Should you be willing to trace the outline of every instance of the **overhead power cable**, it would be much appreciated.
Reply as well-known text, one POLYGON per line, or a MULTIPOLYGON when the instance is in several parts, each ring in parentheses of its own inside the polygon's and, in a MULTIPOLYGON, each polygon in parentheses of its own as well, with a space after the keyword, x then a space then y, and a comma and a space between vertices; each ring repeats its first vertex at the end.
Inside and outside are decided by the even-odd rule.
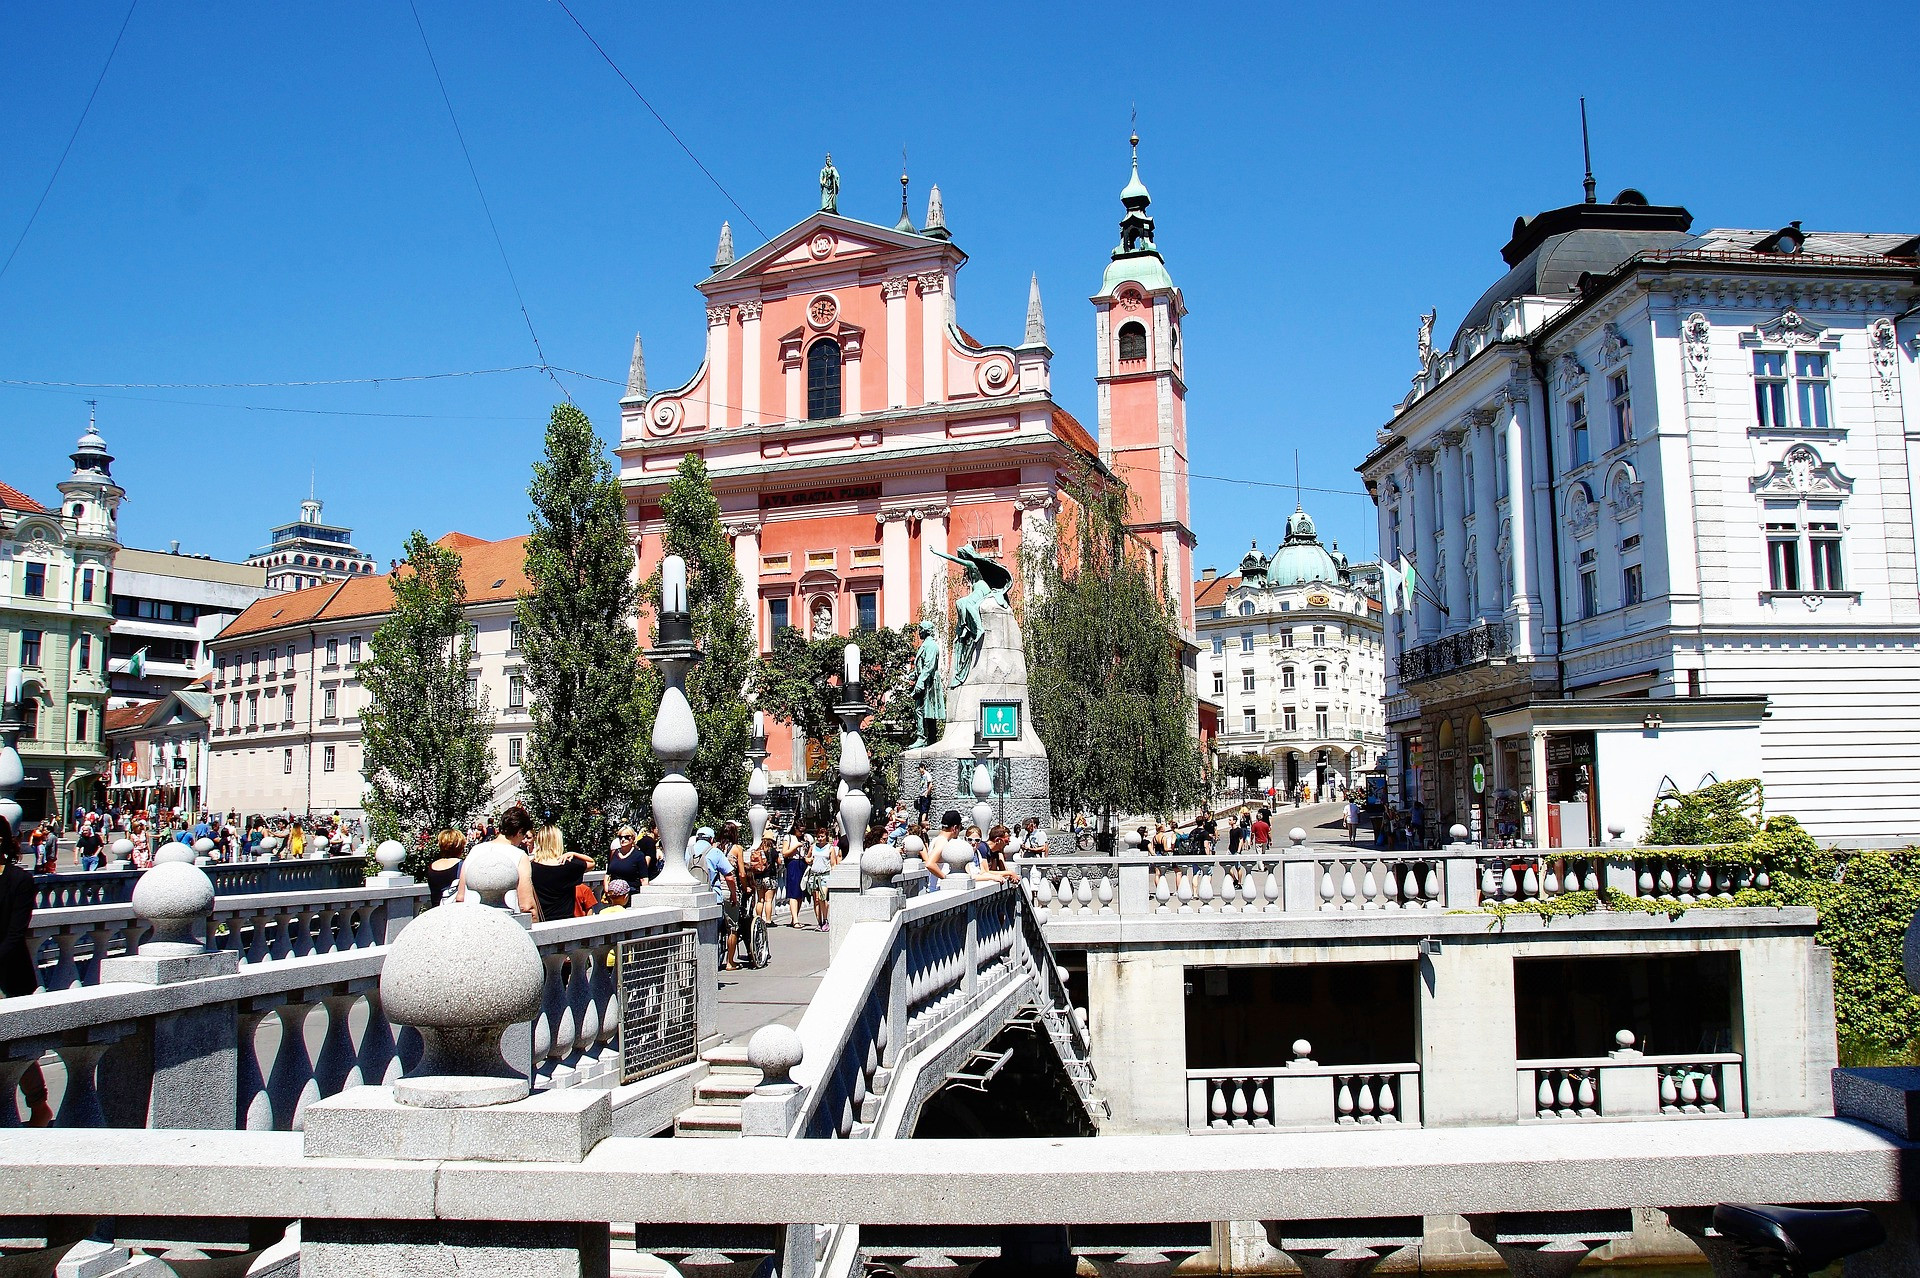
POLYGON ((0 379, 0 385, 52 388, 115 389, 251 389, 317 387, 417 382, 529 371, 544 372, 553 367, 558 371, 602 381, 613 380, 545 364, 523 364, 483 369, 402 375, 296 380, 211 383, 141 383, 0 379))
POLYGON ((414 0, 409 0, 409 6, 474 185, 538 358, 540 370, 547 375, 571 404, 573 398, 556 375, 546 358, 492 212, 456 114, 414 0))
POLYGON ((62 170, 110 68, 139 1, 132 0, 118 32, 89 96, 60 156, 27 221, 4 263, 0 263, 0 278, 4 278, 37 218, 62 170))
POLYGON ((613 59, 563 0, 554 0, 601 57, 690 159, 763 239, 767 238, 767 234, 732 194, 700 159, 613 59))

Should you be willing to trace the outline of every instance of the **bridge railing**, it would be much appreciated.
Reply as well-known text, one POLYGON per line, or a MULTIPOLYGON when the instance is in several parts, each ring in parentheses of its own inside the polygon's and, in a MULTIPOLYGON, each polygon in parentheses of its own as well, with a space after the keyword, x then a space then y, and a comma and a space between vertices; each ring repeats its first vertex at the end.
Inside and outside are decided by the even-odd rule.
MULTIPOLYGON (((266 860, 208 864, 201 867, 213 882, 216 895, 310 891, 336 891, 359 886, 365 882, 365 859, 357 854, 282 860, 266 860)), ((70 871, 36 876, 36 910, 66 907, 129 903, 144 869, 70 871)))
MULTIPOLYGON (((309 1105, 353 1087, 393 1082, 421 1051, 417 1033, 388 1023, 380 1005, 379 980, 388 949, 384 938, 377 943, 243 963, 237 972, 160 985, 93 984, 0 1001, 0 1127, 18 1126, 29 1116, 34 1098, 20 1091, 30 1069, 41 1067, 55 1126, 299 1130, 309 1105)), ((643 1005, 636 1026, 710 1015, 709 1001, 697 997, 699 945, 712 949, 711 937, 693 935, 712 909, 663 905, 530 925, 546 974, 542 1010, 532 1023, 507 1032, 507 1053, 544 1089, 617 1086, 621 1080, 622 995, 616 958, 622 943, 685 936, 679 962, 652 964, 625 996, 643 1005)), ((674 1059, 656 1054, 654 1070, 692 1063, 708 1027, 697 1023, 674 1059)), ((372 906, 348 939, 367 939, 372 906)), ((258 934, 258 927, 242 921, 234 935, 243 941, 258 934)), ((471 978, 487 979, 482 963, 471 978)))

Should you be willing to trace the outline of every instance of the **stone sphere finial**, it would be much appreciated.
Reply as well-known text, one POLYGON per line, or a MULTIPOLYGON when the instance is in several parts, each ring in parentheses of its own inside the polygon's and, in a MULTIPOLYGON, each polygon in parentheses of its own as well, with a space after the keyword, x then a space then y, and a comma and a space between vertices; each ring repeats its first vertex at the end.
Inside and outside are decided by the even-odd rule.
POLYGON ((188 845, 169 839, 154 852, 153 861, 155 867, 165 864, 177 863, 192 864, 195 858, 194 850, 188 845))
POLYGON ((305 853, 305 858, 317 859, 326 857, 329 853, 330 839, 323 833, 315 832, 308 841, 305 853))
POLYGON ((401 843, 393 839, 387 839, 379 844, 375 852, 375 859, 385 873, 398 871, 405 858, 405 849, 401 843))
POLYGON ((969 868, 975 855, 975 847, 963 837, 948 839, 941 852, 941 858, 947 870, 949 879, 958 874, 963 882, 967 879, 969 868))
POLYGON ((802 1040, 795 1030, 783 1025, 771 1024, 762 1027, 754 1033, 749 1041, 747 1052, 749 1063, 761 1071, 763 1077, 761 1086, 791 1084, 791 1071, 804 1060, 804 1048, 802 1040))
POLYGON ((1141 847, 1141 839, 1137 830, 1129 830, 1123 835, 1122 842, 1127 850, 1128 855, 1138 854, 1141 847))
POLYGON ((885 887, 891 885, 903 869, 904 861, 901 852, 886 843, 879 843, 862 851, 859 865, 869 888, 885 887))
POLYGON ((1617 1048, 1624 1049, 1631 1049, 1635 1042, 1635 1036, 1630 1030, 1622 1029, 1614 1037, 1617 1048))
POLYGON ((415 1068, 395 1085, 395 1099, 403 1104, 429 1108, 461 1108, 491 1105, 522 1099, 530 1094, 530 1082, 501 1055, 501 1038, 508 1026, 532 1020, 542 1008, 547 973, 530 933, 504 911, 442 907, 417 918, 392 942, 379 980, 383 1010, 392 1023, 413 1026, 421 1035, 425 1052, 415 1068))
POLYGON ((135 914, 152 925, 154 935, 139 947, 141 956, 167 958, 203 954, 204 948, 193 932, 194 924, 210 915, 216 896, 211 879, 191 861, 191 851, 182 845, 174 844, 187 857, 159 863, 141 875, 132 894, 131 901, 135 914))
POLYGON ((498 908, 505 908, 505 894, 517 887, 519 880, 519 852, 507 845, 494 841, 483 844, 467 856, 463 873, 467 889, 477 893, 484 904, 498 908))
POLYGON ((203 855, 211 854, 215 849, 215 843, 211 838, 203 836, 193 842, 192 849, 196 854, 203 855))
POLYGON ((1309 1058, 1312 1053, 1312 1046, 1309 1040, 1303 1038, 1295 1040, 1292 1044, 1293 1055, 1297 1058, 1309 1058))
POLYGON ((925 850, 925 843, 919 836, 910 834, 903 839, 901 845, 903 853, 916 858, 921 857, 925 850))
POLYGON ((124 835, 114 840, 110 847, 113 860, 130 860, 135 847, 131 840, 124 835))
POLYGON ((1287 834, 1291 844, 1296 848, 1304 846, 1307 836, 1305 830, 1300 827, 1292 827, 1287 834))
POLYGON ((1607 828, 1610 842, 1617 843, 1623 841, 1625 833, 1625 825, 1617 823, 1608 823, 1607 828))
POLYGON ((1457 823, 1449 826, 1449 836, 1452 841, 1457 843, 1466 841, 1468 834, 1467 827, 1457 823))

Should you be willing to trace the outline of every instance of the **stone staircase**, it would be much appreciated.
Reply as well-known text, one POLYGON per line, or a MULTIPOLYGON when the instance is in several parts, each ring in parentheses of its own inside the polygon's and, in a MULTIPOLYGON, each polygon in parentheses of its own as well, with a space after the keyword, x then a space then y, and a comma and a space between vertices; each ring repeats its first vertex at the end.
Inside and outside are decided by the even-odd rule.
POLYGON ((761 1081, 762 1073, 748 1061, 746 1040, 742 1039, 709 1048, 701 1054, 709 1072, 695 1085, 693 1105, 678 1115, 675 1121, 674 1136, 680 1138, 737 1138, 741 1133, 741 1102, 761 1081))

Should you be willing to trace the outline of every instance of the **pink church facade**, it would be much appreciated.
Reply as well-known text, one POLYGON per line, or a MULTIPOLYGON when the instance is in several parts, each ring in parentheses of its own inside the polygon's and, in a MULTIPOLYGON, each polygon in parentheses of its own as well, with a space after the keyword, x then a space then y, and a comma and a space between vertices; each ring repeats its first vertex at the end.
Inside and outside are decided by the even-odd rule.
MULTIPOLYGON (((1174 373, 1182 304, 1154 250, 1143 269, 1108 276, 1095 303, 1102 319, 1099 438, 1052 398, 1050 357, 1036 280, 1019 343, 980 342, 958 325, 954 282, 967 257, 946 235, 935 187, 926 227, 915 230, 906 214, 891 229, 822 209, 735 261, 726 231, 713 273, 700 283, 707 321, 706 359, 685 384, 649 394, 637 339, 617 453, 642 575, 662 557, 659 499, 684 454, 698 451, 708 469, 763 652, 783 625, 818 636, 900 625, 946 610, 951 565, 939 557, 967 544, 1014 567, 1029 540, 1050 538, 1066 479, 1089 461, 1132 483, 1144 543, 1177 596, 1184 629, 1192 634, 1191 535, 1186 529, 1183 384, 1174 373), (1133 356, 1139 335, 1127 333, 1128 360, 1117 347, 1126 323, 1154 326, 1147 344, 1168 348, 1167 362, 1133 356), (1169 397, 1176 442, 1166 446, 1169 397)), ((769 769, 782 779, 798 779, 802 765, 781 727, 770 734, 769 769)))

